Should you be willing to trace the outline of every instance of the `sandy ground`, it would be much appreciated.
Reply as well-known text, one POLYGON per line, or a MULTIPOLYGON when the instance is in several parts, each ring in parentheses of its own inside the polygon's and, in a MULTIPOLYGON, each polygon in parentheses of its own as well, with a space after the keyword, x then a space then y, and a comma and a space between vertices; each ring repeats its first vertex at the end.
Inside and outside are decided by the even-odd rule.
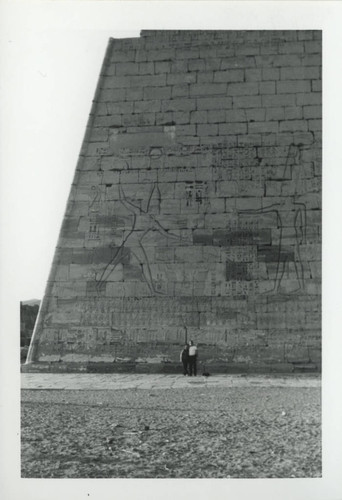
POLYGON ((321 477, 321 392, 319 386, 266 385, 209 385, 197 377, 198 383, 181 386, 145 389, 134 387, 115 390, 66 390, 22 389, 22 453, 21 457, 22 477, 41 478, 288 478, 321 477))

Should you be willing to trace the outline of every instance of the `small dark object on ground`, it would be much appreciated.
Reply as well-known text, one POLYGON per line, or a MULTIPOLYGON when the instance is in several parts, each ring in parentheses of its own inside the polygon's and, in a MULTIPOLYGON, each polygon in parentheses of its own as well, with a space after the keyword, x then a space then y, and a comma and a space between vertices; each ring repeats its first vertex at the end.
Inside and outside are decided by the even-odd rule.
POLYGON ((208 372, 204 372, 203 371, 202 376, 209 377, 210 375, 210 373, 208 372))

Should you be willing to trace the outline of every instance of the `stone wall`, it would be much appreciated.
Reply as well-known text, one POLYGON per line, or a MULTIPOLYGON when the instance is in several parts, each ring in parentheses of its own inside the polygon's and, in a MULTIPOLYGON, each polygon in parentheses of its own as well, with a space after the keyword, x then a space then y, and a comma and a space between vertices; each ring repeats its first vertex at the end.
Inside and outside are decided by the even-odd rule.
POLYGON ((321 316, 321 31, 143 31, 140 38, 109 40, 52 267, 28 360, 41 368, 50 363, 62 369, 103 369, 170 370, 178 367, 180 350, 185 340, 193 339, 199 346, 200 362, 211 371, 271 371, 316 370, 320 368, 321 316))

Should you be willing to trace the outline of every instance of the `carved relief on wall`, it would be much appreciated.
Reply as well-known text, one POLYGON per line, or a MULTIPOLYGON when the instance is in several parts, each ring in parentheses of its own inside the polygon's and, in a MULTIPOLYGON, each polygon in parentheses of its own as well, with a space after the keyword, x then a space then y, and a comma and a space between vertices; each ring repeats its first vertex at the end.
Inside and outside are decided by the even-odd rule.
POLYGON ((115 152, 123 166, 115 190, 117 199, 113 201, 107 198, 107 186, 99 173, 100 185, 92 187, 88 213, 89 223, 88 239, 106 245, 110 252, 108 260, 103 262, 102 269, 96 268, 93 286, 90 279, 87 285, 87 296, 94 294, 106 296, 106 283, 121 281, 116 287, 126 295, 135 291, 128 283, 139 282, 144 285, 144 295, 153 296, 198 295, 198 283, 202 284, 204 294, 254 297, 258 294, 305 292, 305 267, 301 252, 307 241, 307 210, 304 196, 313 164, 305 160, 308 149, 301 145, 273 148, 235 148, 227 143, 211 145, 181 147, 169 141, 162 146, 150 148, 138 147, 135 151, 119 150, 115 152), (201 248, 218 246, 226 252, 219 257, 225 269, 217 275, 215 270, 208 267, 204 270, 196 255, 193 268, 189 259, 185 269, 172 249, 201 248), (130 170, 136 158, 144 158, 146 153, 150 170, 144 169, 144 183, 139 185, 138 171, 130 170), (280 154, 283 159, 283 173, 278 175, 279 169, 273 170, 269 160, 272 154, 280 154), (107 229, 101 225, 105 219, 112 220, 113 244, 101 243, 109 238, 107 229), (259 203, 249 208, 238 208, 238 199, 245 205, 261 191, 265 196, 259 196, 259 203), (196 162, 206 157, 207 167, 180 166, 197 156, 196 162), (279 196, 267 196, 268 180, 274 177, 277 181, 270 187, 275 190, 280 186, 279 196), (173 207, 172 203, 181 210, 178 216, 165 215, 162 207, 173 207), (177 187, 174 192, 168 186, 177 186, 177 182, 184 184, 183 192, 177 187), (110 208, 121 207, 119 216, 110 208), (183 217, 184 221, 183 233, 178 228, 183 217), (181 196, 179 206, 177 202, 176 194, 181 196), (155 169, 157 174, 146 176, 155 169), (159 177, 164 182, 160 188, 159 177), (118 279, 118 269, 123 277, 118 279), (184 240, 185 229, 189 233, 184 240), (193 213, 198 214, 196 222, 193 213))

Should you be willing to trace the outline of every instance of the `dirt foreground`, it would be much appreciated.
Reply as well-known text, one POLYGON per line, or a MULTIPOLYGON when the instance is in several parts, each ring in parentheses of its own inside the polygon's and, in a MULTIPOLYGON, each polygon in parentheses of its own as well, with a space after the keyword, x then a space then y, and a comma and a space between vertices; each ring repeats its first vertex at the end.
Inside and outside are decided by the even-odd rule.
POLYGON ((321 392, 319 386, 275 386, 248 384, 232 386, 208 385, 198 377, 195 383, 177 387, 141 389, 135 387, 113 390, 80 390, 22 389, 22 436, 21 469, 23 478, 306 478, 321 477, 321 392))

